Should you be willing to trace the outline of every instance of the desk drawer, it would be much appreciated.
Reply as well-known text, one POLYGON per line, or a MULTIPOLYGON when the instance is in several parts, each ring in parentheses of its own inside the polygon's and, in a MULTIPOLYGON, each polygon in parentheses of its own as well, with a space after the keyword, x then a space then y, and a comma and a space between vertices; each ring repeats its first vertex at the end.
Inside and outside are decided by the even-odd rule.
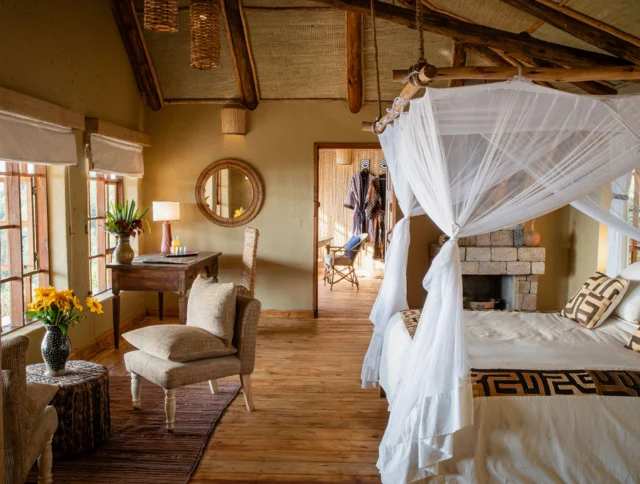
POLYGON ((121 290, 154 291, 163 292, 178 292, 184 287, 184 273, 170 270, 160 270, 156 269, 151 271, 133 271, 125 273, 123 272, 118 274, 117 287, 121 290))

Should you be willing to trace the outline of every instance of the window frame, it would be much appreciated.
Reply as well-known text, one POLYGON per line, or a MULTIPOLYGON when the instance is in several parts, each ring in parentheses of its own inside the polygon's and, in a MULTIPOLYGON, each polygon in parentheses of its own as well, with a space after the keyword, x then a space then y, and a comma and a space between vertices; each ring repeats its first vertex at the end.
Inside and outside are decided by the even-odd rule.
POLYGON ((108 186, 115 186, 116 202, 123 203, 124 197, 124 177, 117 175, 98 172, 89 172, 87 186, 87 229, 89 250, 88 254, 89 266, 89 282, 90 286, 89 295, 95 296, 105 293, 111 289, 110 272, 106 270, 107 258, 115 251, 115 244, 110 246, 110 236, 106 231, 104 225, 108 208, 108 186), (91 182, 96 181, 97 211, 97 216, 91 216, 91 182), (92 232, 91 225, 93 221, 96 221, 97 231, 97 253, 92 255, 92 232), (94 290, 93 283, 93 261, 98 259, 98 277, 99 285, 96 291, 94 290), (99 286, 101 282, 104 282, 104 287, 99 286))
POLYGON ((5 209, 6 222, 0 221, 0 232, 7 231, 8 259, 8 277, 0 278, 0 286, 10 283, 10 325, 0 324, 2 333, 22 327, 31 322, 26 319, 24 313, 33 296, 33 277, 37 276, 39 287, 49 286, 49 245, 47 183, 47 166, 28 163, 19 163, 2 160, 6 165, 6 171, 0 171, 0 178, 4 183, 5 209), (27 211, 25 220, 23 220, 20 184, 28 181, 26 201, 27 211), (27 229, 30 261, 24 262, 23 231, 27 229), (18 200, 17 204, 12 202, 18 200))

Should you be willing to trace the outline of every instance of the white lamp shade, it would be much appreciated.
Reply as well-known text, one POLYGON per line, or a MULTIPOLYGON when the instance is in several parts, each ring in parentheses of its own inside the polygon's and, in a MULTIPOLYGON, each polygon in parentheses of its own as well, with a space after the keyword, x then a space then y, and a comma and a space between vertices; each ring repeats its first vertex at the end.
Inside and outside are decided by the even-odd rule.
POLYGON ((153 201, 152 203, 153 221, 176 221, 180 220, 180 203, 173 201, 153 201))

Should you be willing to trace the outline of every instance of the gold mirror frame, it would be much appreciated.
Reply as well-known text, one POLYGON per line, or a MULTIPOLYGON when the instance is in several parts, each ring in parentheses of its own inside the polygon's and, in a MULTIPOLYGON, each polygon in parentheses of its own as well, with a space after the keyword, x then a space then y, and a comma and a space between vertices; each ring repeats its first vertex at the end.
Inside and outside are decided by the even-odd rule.
POLYGON ((212 222, 217 225, 225 227, 238 227, 246 224, 255 218, 259 212, 263 204, 264 198, 264 188, 262 180, 256 171, 248 163, 235 159, 222 159, 212 163, 203 170, 197 181, 195 191, 195 196, 198 207, 204 216, 212 222), (231 169, 239 171, 246 176, 251 184, 253 191, 253 198, 250 205, 243 214, 238 217, 232 218, 228 218, 222 217, 214 213, 206 202, 204 192, 206 182, 214 173, 224 169, 231 169))

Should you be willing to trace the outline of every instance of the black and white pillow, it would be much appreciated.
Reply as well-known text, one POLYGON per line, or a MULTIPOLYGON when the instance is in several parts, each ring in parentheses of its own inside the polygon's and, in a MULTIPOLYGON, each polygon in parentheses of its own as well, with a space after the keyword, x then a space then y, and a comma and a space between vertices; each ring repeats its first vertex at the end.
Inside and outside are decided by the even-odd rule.
POLYGON ((622 299, 629 285, 629 281, 622 278, 611 278, 597 271, 593 276, 590 277, 570 300, 560 314, 565 317, 576 321, 583 325, 589 329, 593 329, 606 320, 622 299))

